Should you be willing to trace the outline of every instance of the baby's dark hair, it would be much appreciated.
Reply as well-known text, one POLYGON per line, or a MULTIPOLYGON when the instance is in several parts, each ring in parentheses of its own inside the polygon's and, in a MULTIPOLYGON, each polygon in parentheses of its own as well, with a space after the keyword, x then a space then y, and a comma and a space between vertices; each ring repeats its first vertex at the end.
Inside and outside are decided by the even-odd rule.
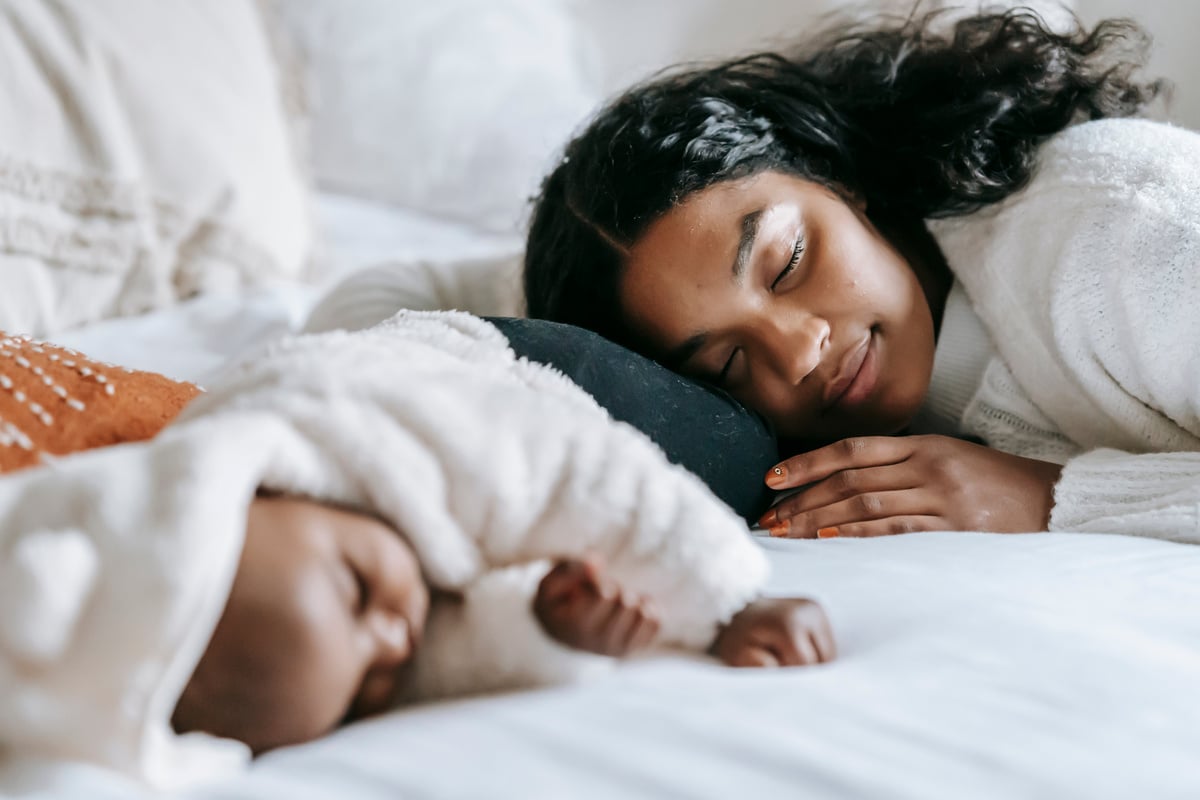
POLYGON ((790 53, 762 53, 719 64, 670 72, 629 90, 602 109, 566 147, 562 160, 544 182, 534 210, 526 249, 524 283, 529 316, 583 326, 628 345, 617 289, 626 252, 658 217, 696 192, 717 183, 772 170, 795 175, 866 202, 867 214, 883 229, 898 230, 927 218, 962 214, 1001 200, 1028 183, 1039 143, 1076 121, 1136 114, 1162 90, 1159 82, 1138 82, 1132 75, 1143 61, 1149 37, 1131 20, 1107 20, 1089 31, 1076 21, 1069 30, 1054 30, 1030 10, 978 14, 952 23, 938 11, 870 27, 833 27, 790 53))

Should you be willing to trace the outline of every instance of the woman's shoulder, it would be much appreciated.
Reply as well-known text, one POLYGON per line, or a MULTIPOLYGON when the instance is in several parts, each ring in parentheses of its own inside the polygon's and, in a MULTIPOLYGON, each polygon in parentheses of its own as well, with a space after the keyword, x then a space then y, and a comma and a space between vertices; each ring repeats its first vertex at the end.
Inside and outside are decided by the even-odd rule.
POLYGON ((1046 141, 1038 154, 1038 164, 1029 188, 1035 190, 1040 186, 1065 185, 1078 189, 1118 189, 1123 192, 1161 188, 1173 194, 1192 187, 1200 187, 1200 133, 1166 123, 1136 118, 1122 118, 1090 121, 1069 127, 1046 141))
POLYGON ((962 250, 965 256, 978 251, 982 240, 1024 238, 1036 233, 1039 238, 1062 242, 1080 233, 1093 238, 1100 228, 1119 238, 1130 225, 1151 225, 1159 223, 1190 227, 1200 234, 1200 133, 1165 123, 1141 119, 1122 118, 1091 121, 1071 126, 1048 139, 1042 146, 1029 184, 1001 201, 964 216, 930 221, 930 228, 944 248, 962 250))
POLYGON ((1074 317, 1095 322, 1088 314, 1107 303, 1160 292, 1179 294, 1178 280, 1200 251, 1200 134, 1167 124, 1135 118, 1084 122, 1056 135, 1043 144, 1031 182, 1005 200, 960 217, 931 221, 929 226, 947 262, 991 330, 1009 329, 1015 319, 1024 319, 1027 327, 1044 329, 1045 337, 1074 317))

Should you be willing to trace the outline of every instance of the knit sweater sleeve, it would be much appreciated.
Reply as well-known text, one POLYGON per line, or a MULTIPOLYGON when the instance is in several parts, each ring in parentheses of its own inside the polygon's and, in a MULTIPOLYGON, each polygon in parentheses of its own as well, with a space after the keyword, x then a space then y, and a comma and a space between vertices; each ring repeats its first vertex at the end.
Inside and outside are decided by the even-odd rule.
MULTIPOLYGON (((1013 387, 1036 413, 1038 426, 1073 445, 1062 449, 1064 469, 1055 489, 1050 530, 1117 533, 1200 543, 1200 347, 1200 164, 1200 135, 1163 125, 1122 120, 1078 126, 1045 147, 1037 177, 1026 190, 949 239, 959 263, 970 264, 961 277, 1012 378, 1013 387), (965 249, 974 241, 979 246, 973 263, 965 249)), ((1005 406, 1000 392, 982 400, 1005 406)), ((1037 458, 1031 447, 1006 448, 1037 458)))
POLYGON ((1050 530, 1125 534, 1200 544, 1200 453, 1152 453, 1138 454, 1109 449, 1096 449, 1073 458, 1065 465, 1062 476, 1055 489, 1055 501, 1050 520, 1050 530))

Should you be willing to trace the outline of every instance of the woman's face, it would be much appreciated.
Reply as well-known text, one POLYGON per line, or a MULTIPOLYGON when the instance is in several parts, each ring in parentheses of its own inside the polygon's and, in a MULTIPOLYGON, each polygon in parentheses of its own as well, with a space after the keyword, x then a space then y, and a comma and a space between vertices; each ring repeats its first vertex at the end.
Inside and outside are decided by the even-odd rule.
POLYGON ((780 436, 818 442, 858 435, 893 433, 904 427, 917 411, 929 384, 934 352, 934 327, 929 303, 912 268, 867 219, 863 211, 821 185, 782 173, 770 172, 718 184, 697 193, 656 221, 630 250, 619 291, 626 316, 651 355, 684 374, 716 384, 770 419, 780 436))

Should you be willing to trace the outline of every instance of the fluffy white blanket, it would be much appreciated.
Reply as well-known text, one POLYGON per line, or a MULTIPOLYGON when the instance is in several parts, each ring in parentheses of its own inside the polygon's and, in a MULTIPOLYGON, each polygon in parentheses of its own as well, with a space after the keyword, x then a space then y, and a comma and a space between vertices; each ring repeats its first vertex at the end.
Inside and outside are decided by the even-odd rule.
POLYGON ((432 586, 462 592, 468 601, 452 613, 435 613, 418 663, 418 696, 536 683, 571 675, 593 661, 546 642, 528 610, 538 559, 599 553, 627 588, 655 596, 662 613, 662 641, 693 650, 709 645, 717 627, 757 594, 766 577, 766 562, 739 519, 690 474, 670 464, 644 435, 611 419, 582 391, 548 368, 516 359, 496 329, 466 314, 404 312, 373 330, 292 338, 230 370, 157 439, 74 456, 0 480, 0 743, 6 756, 80 760, 104 764, 165 788, 246 760, 242 746, 170 731, 170 714, 220 615, 238 560, 249 504, 259 486, 339 503, 380 514, 410 538, 432 586))

